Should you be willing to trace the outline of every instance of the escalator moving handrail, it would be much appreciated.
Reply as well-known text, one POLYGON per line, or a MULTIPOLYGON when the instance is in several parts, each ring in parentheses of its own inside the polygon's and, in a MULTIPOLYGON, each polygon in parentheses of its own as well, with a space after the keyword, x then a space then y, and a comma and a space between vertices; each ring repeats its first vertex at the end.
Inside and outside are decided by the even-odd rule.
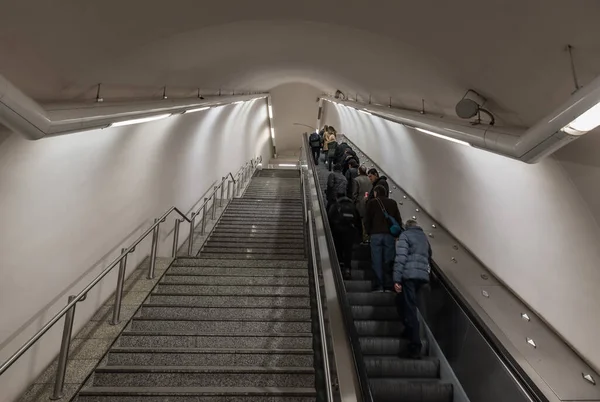
MULTIPOLYGON (((307 163, 312 171, 317 189, 317 195, 319 202, 328 248, 328 252, 330 257, 337 295, 340 301, 342 314, 352 352, 354 364, 358 379, 358 384, 361 394, 363 402, 374 402, 369 384, 366 367, 362 353, 358 333, 355 327, 350 305, 346 296, 344 281, 341 274, 341 269, 337 257, 333 240, 331 228, 330 228, 318 174, 313 160, 311 156, 307 154, 307 163)), ((303 133, 303 144, 305 149, 309 150, 308 136, 303 133)))

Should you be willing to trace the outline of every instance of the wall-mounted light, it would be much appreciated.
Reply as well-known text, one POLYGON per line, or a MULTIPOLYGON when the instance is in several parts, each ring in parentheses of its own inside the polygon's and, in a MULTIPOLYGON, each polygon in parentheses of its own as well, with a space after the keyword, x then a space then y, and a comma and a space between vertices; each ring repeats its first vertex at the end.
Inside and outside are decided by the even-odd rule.
POLYGON ((117 127, 130 125, 143 123, 162 119, 169 117, 172 114, 164 114, 160 115, 156 115, 143 118, 128 120, 113 123, 108 127, 117 127))
POLYGON ((416 130, 423 133, 439 138, 456 143, 463 145, 470 146, 472 145, 467 142, 463 141, 445 136, 431 131, 416 127, 415 128, 416 130))
POLYGON ((210 107, 200 107, 202 108, 190 109, 185 111, 181 114, 185 114, 198 112, 210 109, 210 107))
POLYGON ((270 105, 268 105, 268 115, 270 119, 273 119, 273 113, 272 106, 270 105))
POLYGON ((271 138, 275 139, 273 138, 275 138, 275 131, 273 127, 271 129, 271 138))
POLYGON ((592 130, 600 125, 600 102, 594 106, 586 111, 562 129, 562 130, 571 135, 582 135, 592 130))

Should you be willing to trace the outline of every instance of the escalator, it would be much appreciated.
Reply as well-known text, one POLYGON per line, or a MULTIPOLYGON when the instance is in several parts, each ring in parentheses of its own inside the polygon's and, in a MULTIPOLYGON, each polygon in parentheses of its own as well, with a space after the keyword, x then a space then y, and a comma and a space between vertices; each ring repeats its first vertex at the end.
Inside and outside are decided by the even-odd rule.
MULTIPOLYGON (((423 359, 418 360, 399 358, 398 354, 406 351, 407 341, 398 336, 404 329, 396 309, 395 294, 372 292, 372 284, 373 272, 371 268, 370 249, 369 245, 356 245, 353 253, 352 270, 352 279, 343 282, 351 312, 354 326, 358 335, 365 368, 372 397, 375 402, 402 401, 449 402, 453 400, 453 385, 440 380, 440 362, 438 358, 429 355, 428 340, 423 340, 423 359)), ((330 172, 323 163, 316 166, 318 172, 322 192, 326 190, 326 178, 330 172)))
MULTIPOLYGON (((433 261, 431 283, 423 289, 420 303, 422 350, 424 358, 417 360, 399 358, 408 344, 401 336, 403 327, 396 309, 394 293, 371 293, 372 274, 369 247, 355 245, 352 264, 352 279, 343 279, 326 213, 324 192, 329 172, 323 163, 317 164, 304 151, 300 162, 305 169, 306 180, 310 181, 306 194, 315 218, 312 223, 317 230, 317 243, 327 249, 321 253, 323 273, 330 271, 334 294, 330 293, 323 296, 327 299, 334 298, 339 305, 345 329, 345 335, 355 375, 354 382, 357 396, 351 400, 367 402, 386 402, 390 401, 489 402, 538 402, 563 400, 539 386, 544 384, 523 369, 517 360, 494 336, 467 301, 456 289, 445 273, 433 261)), ((393 196, 399 204, 407 204, 405 195, 398 200, 397 190, 393 196)), ((303 142, 304 150, 309 149, 306 134, 303 142)), ((339 388, 343 388, 345 378, 340 378, 339 388)), ((359 149, 355 148, 356 152, 366 159, 359 149)), ((338 370, 344 365, 338 363, 338 370)), ((482 274, 483 281, 488 277, 482 274)))

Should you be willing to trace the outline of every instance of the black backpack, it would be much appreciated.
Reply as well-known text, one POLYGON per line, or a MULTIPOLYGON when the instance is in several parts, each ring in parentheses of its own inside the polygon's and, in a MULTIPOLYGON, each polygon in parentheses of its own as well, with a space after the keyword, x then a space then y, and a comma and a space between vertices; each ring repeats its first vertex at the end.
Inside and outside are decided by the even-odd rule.
POLYGON ((309 138, 309 143, 311 147, 320 147, 321 139, 318 133, 312 133, 309 138))
POLYGON ((354 228, 355 219, 354 208, 353 204, 349 201, 338 201, 336 204, 336 218, 335 220, 336 226, 346 227, 347 228, 349 227, 354 228))

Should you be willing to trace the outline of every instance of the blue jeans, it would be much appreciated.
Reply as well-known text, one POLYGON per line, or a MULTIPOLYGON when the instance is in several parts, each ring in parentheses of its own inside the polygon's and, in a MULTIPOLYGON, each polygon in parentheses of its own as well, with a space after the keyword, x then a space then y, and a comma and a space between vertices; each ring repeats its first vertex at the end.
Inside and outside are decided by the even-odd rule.
POLYGON ((377 290, 386 289, 392 289, 393 287, 392 277, 393 265, 395 257, 395 238, 390 234, 373 234, 371 237, 371 258, 372 268, 375 274, 374 288, 377 290))

